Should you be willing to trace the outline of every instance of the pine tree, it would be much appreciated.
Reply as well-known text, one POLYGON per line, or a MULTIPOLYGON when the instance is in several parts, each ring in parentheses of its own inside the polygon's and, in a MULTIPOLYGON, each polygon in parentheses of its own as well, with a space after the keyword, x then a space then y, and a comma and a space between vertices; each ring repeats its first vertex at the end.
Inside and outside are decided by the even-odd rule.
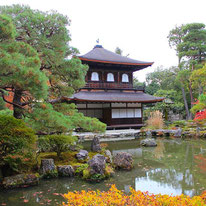
MULTIPOLYGON (((15 5, 0 7, 0 13, 12 17, 13 27, 10 21, 10 27, 15 28, 16 26, 16 31, 11 34, 13 41, 16 45, 24 45, 26 50, 32 52, 28 58, 29 65, 23 71, 23 75, 16 76, 16 72, 11 73, 12 78, 17 78, 13 83, 17 84, 17 88, 13 89, 13 86, 8 88, 6 83, 1 82, 1 93, 5 96, 7 91, 14 93, 13 102, 9 102, 14 105, 14 116, 17 118, 23 118, 33 127, 38 131, 49 133, 63 132, 70 131, 77 127, 82 127, 88 131, 98 130, 105 131, 105 125, 96 119, 85 117, 77 111, 74 105, 61 104, 65 98, 70 96, 85 84, 85 76, 88 69, 88 65, 83 65, 79 59, 74 57, 79 51, 69 45, 71 39, 68 28, 70 24, 69 19, 65 16, 54 11, 46 12, 31 9, 28 6, 15 5), (87 123, 81 125, 78 123, 83 121, 87 123), (94 125, 89 127, 85 125, 94 125), (31 58, 35 59, 33 62, 31 58)), ((19 59, 16 66, 11 64, 11 68, 18 70, 22 62, 19 59)), ((1 40, 2 42, 7 35, 3 34, 1 40)), ((3 48, 10 56, 10 50, 3 48)), ((27 55, 24 57, 20 56, 26 62, 27 55)), ((9 75, 10 73, 3 73, 3 75, 9 75)), ((2 64, 0 68, 4 67, 2 64)), ((20 51, 18 49, 16 53, 20 51)))

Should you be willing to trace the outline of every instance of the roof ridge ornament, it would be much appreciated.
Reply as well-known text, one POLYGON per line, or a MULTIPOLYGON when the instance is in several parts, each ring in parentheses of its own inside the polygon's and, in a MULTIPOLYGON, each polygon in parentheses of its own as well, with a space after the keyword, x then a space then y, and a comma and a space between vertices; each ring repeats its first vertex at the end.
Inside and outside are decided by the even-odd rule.
POLYGON ((96 41, 97 44, 95 45, 93 49, 98 48, 103 48, 102 45, 99 44, 99 37, 96 41))

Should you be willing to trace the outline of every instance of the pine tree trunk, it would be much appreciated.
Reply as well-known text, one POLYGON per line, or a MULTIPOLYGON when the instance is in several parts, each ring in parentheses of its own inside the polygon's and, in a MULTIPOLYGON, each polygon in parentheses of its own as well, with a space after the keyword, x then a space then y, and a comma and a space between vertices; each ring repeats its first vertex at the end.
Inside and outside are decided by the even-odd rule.
MULTIPOLYGON (((189 83, 189 90, 191 102, 191 109, 193 107, 194 103, 194 99, 192 91, 192 89, 191 80, 189 83)), ((192 113, 190 113, 190 119, 192 119, 192 113)))
POLYGON ((20 119, 22 119, 23 114, 22 111, 21 105, 22 91, 20 90, 15 90, 13 100, 14 105, 13 106, 14 114, 13 114, 15 118, 20 119))
POLYGON ((188 120, 190 117, 190 113, 188 107, 187 98, 186 100, 185 90, 183 86, 181 86, 182 94, 184 102, 184 104, 186 112, 186 119, 188 120))

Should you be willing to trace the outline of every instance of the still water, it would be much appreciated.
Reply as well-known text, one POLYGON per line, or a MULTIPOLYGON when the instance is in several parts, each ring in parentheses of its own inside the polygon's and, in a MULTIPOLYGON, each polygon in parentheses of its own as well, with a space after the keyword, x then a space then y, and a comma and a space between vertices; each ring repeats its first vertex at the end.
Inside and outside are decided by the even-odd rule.
MULTIPOLYGON (((108 180, 94 184, 83 181, 76 178, 63 178, 41 181, 39 186, 27 188, 4 191, 0 191, 0 205, 18 206, 25 205, 57 205, 63 201, 61 194, 65 194, 68 190, 72 191, 77 190, 86 190, 91 189, 108 190, 111 184, 115 184, 119 190, 123 190, 128 193, 130 187, 143 191, 148 191, 155 194, 161 193, 164 194, 177 195, 183 193, 190 196, 199 195, 202 191, 206 190, 206 140, 193 140, 171 139, 161 139, 157 139, 158 146, 154 148, 144 148, 139 146, 139 140, 115 142, 109 142, 108 147, 113 154, 122 151, 132 153, 134 160, 134 169, 131 171, 119 171, 115 173, 115 176, 108 180)), ((85 149, 89 149, 91 143, 87 142, 84 145, 85 149)))

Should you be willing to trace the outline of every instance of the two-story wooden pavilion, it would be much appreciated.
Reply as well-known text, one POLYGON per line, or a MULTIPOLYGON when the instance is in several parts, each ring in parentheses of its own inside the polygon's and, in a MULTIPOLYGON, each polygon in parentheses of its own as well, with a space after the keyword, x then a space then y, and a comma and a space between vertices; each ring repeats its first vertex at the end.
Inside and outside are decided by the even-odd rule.
POLYGON ((85 87, 80 89, 78 93, 76 93, 71 97, 67 99, 71 102, 74 102, 77 106, 78 110, 87 116, 94 117, 107 124, 108 128, 140 128, 143 124, 143 117, 142 104, 162 101, 164 98, 155 97, 144 93, 144 89, 133 89, 133 72, 140 70, 152 65, 154 62, 144 62, 125 57, 104 49, 101 45, 96 45, 91 51, 84 55, 79 57, 83 64, 89 65, 89 69, 86 76, 86 83, 85 87))

